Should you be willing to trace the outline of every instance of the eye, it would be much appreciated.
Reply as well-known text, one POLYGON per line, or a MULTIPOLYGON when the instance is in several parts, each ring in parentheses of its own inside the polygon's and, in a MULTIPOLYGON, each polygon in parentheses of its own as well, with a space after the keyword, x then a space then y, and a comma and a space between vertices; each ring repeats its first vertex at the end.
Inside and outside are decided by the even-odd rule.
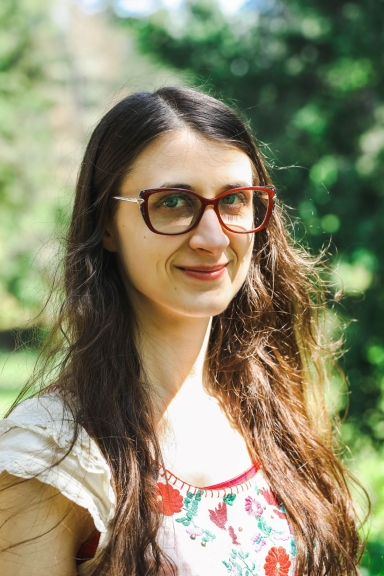
POLYGON ((173 195, 163 199, 164 200, 160 203, 164 206, 171 208, 175 208, 177 205, 179 201, 179 197, 175 195, 173 195))
POLYGON ((232 193, 225 196, 220 202, 221 203, 227 205, 234 206, 247 203, 244 193, 236 192, 238 193, 232 193))
POLYGON ((162 198, 159 202, 159 206, 162 207, 173 209, 177 208, 181 208, 189 205, 190 201, 187 195, 182 193, 172 193, 162 198))

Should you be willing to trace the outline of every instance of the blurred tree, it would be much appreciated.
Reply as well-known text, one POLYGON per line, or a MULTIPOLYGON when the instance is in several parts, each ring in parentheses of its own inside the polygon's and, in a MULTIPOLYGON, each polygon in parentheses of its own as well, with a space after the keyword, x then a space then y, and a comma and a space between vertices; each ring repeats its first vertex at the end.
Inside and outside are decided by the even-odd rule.
POLYGON ((270 158, 273 150, 274 178, 279 188, 279 194, 296 212, 304 222, 313 248, 317 250, 332 238, 335 249, 333 264, 343 281, 346 297, 339 312, 347 320, 358 315, 359 321, 348 326, 346 368, 350 383, 349 423, 380 445, 384 437, 384 356, 382 271, 384 258, 384 241, 381 232, 384 220, 384 164, 384 1, 368 0, 357 3, 348 2, 289 0, 249 0, 241 11, 230 16, 222 13, 214 2, 186 1, 180 11, 158 11, 148 19, 126 18, 118 21, 135 29, 140 50, 158 61, 190 72, 195 84, 211 87, 228 102, 235 102, 246 112, 259 139, 271 143, 264 150, 270 158), (288 166, 292 169, 282 170, 278 166, 288 166))
MULTIPOLYGON (((131 82, 136 90, 138 83, 161 82, 165 69, 148 65, 146 59, 139 56, 124 32, 111 25, 103 12, 87 14, 73 0, 0 0, 0 346, 13 350, 14 340, 10 332, 16 328, 24 328, 42 309, 54 273, 61 224, 65 230, 76 170, 89 128, 104 109, 116 90, 123 90, 122 82, 131 82), (130 65, 129 73, 125 72, 128 61, 130 65)), ((47 315, 39 316, 39 323, 47 323, 47 315)))
POLYGON ((39 202, 47 188, 45 165, 47 158, 46 151, 51 145, 51 135, 45 112, 49 102, 42 88, 44 77, 43 67, 46 62, 44 42, 49 31, 47 20, 47 2, 43 0, 17 2, 2 0, 0 6, 0 223, 0 331, 24 323, 30 316, 38 311, 42 297, 42 281, 33 272, 39 269, 44 256, 44 250, 37 255, 32 267, 29 255, 31 250, 43 241, 45 230, 38 224, 43 221, 46 227, 53 218, 51 204, 39 202))

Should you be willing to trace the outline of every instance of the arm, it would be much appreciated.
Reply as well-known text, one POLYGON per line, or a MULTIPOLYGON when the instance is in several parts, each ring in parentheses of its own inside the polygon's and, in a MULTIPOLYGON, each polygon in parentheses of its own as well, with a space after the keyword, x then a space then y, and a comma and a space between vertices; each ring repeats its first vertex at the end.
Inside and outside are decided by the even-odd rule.
POLYGON ((0 475, 0 557, 1 573, 11 576, 77 576, 75 557, 80 546, 90 535, 94 529, 93 521, 88 511, 67 499, 58 490, 35 479, 24 481, 5 472, 0 475))

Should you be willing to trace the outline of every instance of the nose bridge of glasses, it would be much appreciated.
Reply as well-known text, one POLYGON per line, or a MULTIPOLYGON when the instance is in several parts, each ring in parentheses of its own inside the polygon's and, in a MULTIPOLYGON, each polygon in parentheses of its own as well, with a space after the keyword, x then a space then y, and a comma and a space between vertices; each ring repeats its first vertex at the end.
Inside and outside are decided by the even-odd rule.
POLYGON ((221 194, 220 197, 213 197, 207 198, 202 196, 198 196, 199 200, 201 204, 200 211, 200 216, 199 221, 202 219, 207 210, 209 207, 211 211, 216 213, 216 218, 219 222, 221 226, 221 220, 219 212, 219 203, 221 198, 221 194))
POLYGON ((223 215, 219 212, 221 212, 219 207, 220 203, 224 197, 229 195, 234 192, 232 188, 223 194, 219 194, 218 196, 207 198, 196 194, 197 197, 200 203, 199 215, 194 224, 195 227, 199 225, 202 219, 205 219, 205 215, 208 209, 215 213, 216 217, 211 222, 211 226, 214 221, 214 226, 219 226, 222 232, 225 234, 224 229, 228 230, 228 228, 223 221, 223 215))
POLYGON ((209 197, 207 198, 203 196, 198 195, 198 197, 204 209, 208 207, 208 206, 212 206, 216 207, 217 206, 220 199, 221 198, 215 197, 209 197))

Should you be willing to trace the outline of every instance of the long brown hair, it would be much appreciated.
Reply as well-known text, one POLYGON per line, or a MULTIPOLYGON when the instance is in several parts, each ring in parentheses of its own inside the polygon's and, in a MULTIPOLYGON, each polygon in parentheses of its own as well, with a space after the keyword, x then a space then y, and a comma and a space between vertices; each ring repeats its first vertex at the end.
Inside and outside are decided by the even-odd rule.
MULTIPOLYGON (((245 124, 234 111, 216 99, 192 89, 169 87, 151 93, 143 92, 124 98, 105 115, 92 134, 80 170, 64 265, 65 296, 45 354, 51 360, 59 357, 58 382, 62 389, 75 392, 81 405, 82 422, 86 422, 111 469, 118 503, 111 538, 92 573, 113 576, 160 575, 168 560, 157 544, 156 537, 161 519, 154 512, 154 494, 161 454, 153 421, 150 384, 144 380, 140 357, 135 345, 135 317, 118 271, 115 255, 103 249, 102 240, 106 218, 115 209, 111 196, 116 195, 134 160, 149 142, 166 132, 184 125, 211 139, 236 146, 248 155, 254 165, 256 183, 267 185, 271 183, 262 158, 245 124)), ((316 260, 290 240, 282 207, 278 205, 267 228, 256 235, 252 262, 246 282, 225 311, 214 318, 209 346, 210 392, 220 400, 228 415, 242 433, 255 460, 262 464, 266 478, 285 506, 297 548, 296 567, 298 574, 319 575, 355 575, 359 548, 357 521, 347 482, 349 475, 334 454, 331 426, 324 409, 322 390, 327 377, 327 365, 331 352, 322 339, 321 320, 325 310, 321 278, 316 260), (313 416, 309 397, 311 389, 316 394, 322 427, 313 416)))

